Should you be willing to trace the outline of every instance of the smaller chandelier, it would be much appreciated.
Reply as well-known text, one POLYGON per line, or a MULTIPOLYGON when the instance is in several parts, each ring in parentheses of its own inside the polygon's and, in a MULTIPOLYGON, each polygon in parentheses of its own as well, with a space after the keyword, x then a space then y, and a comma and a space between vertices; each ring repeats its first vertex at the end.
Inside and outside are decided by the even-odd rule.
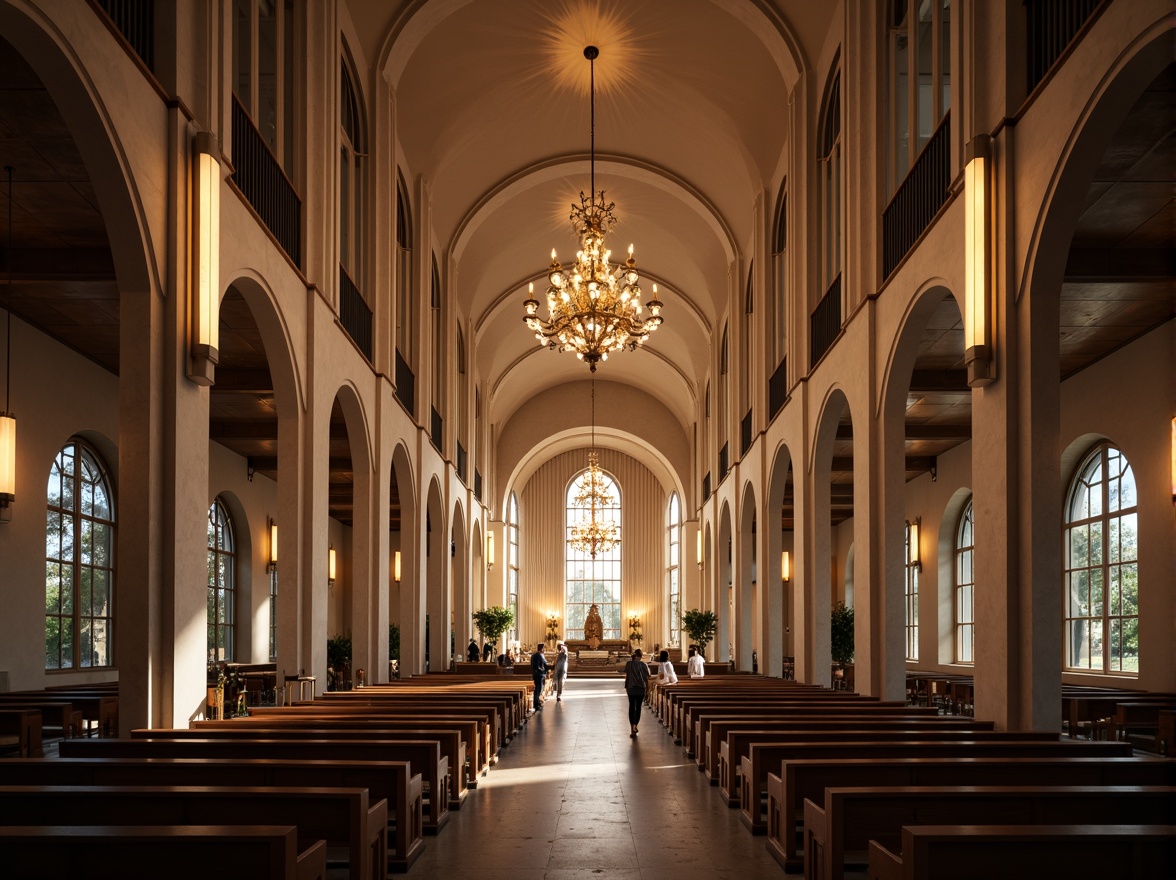
POLYGON ((580 479, 572 504, 581 510, 580 519, 570 529, 568 544, 575 551, 588 554, 594 560, 598 553, 607 553, 619 545, 621 540, 618 526, 614 521, 597 518, 597 509, 603 510, 613 506, 613 497, 599 464, 598 455, 595 449, 594 429, 595 425, 594 408, 595 395, 593 379, 592 392, 592 445, 588 457, 588 470, 580 479))
POLYGON ((581 192, 579 207, 573 204, 570 219, 580 241, 575 264, 564 269, 553 250, 546 297, 549 317, 546 321, 538 316, 539 301, 534 298, 534 283, 529 285, 524 320, 541 344, 554 350, 573 352, 595 372, 597 363, 606 359, 610 352, 627 348, 632 351, 644 343, 663 321, 655 283, 651 300, 645 304, 650 316, 643 316, 639 277, 630 244, 626 262, 614 266, 604 238, 615 224, 614 203, 606 202, 604 191, 595 190, 594 153, 594 61, 600 53, 596 46, 587 46, 583 53, 590 62, 591 94, 591 184, 588 196, 581 192))

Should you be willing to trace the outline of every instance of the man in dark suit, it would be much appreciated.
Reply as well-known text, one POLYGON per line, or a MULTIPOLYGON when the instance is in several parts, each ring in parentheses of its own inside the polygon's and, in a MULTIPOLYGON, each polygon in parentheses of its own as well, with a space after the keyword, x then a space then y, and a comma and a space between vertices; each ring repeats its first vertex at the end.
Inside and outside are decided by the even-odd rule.
POLYGON ((534 710, 539 711, 542 707, 542 697, 548 666, 544 653, 545 647, 544 643, 540 642, 531 657, 531 669, 534 685, 534 710))

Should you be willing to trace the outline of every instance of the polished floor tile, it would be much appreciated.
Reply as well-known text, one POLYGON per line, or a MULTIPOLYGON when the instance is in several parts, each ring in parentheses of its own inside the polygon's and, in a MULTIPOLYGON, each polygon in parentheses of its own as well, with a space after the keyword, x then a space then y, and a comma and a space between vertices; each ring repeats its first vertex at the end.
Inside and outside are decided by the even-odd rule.
POLYGON ((630 739, 626 699, 619 680, 569 680, 562 703, 549 700, 542 711, 534 714, 437 838, 426 838, 426 850, 411 871, 410 875, 495 880, 676 880, 683 878, 784 878, 784 872, 766 851, 763 837, 755 838, 740 824, 738 810, 730 809, 648 709, 644 711, 638 738, 630 739))

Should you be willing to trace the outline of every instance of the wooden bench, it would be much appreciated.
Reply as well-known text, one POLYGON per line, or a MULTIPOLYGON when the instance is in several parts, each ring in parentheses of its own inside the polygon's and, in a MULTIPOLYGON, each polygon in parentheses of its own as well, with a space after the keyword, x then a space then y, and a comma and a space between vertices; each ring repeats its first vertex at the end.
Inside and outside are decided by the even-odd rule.
POLYGON ((466 750, 459 731, 412 728, 407 730, 375 729, 356 731, 327 729, 277 728, 255 730, 248 726, 239 725, 223 728, 139 729, 132 731, 132 739, 139 742, 200 741, 222 741, 247 742, 257 740, 292 742, 318 741, 339 742, 413 742, 427 740, 439 742, 442 757, 450 769, 450 776, 447 788, 449 809, 459 809, 468 793, 463 768, 466 762, 466 750))
POLYGON ((382 704, 391 701, 424 701, 433 706, 440 702, 456 707, 487 702, 498 704, 509 733, 525 722, 530 705, 533 686, 529 678, 524 682, 504 684, 500 681, 468 681, 443 686, 408 682, 347 692, 331 692, 322 696, 318 702, 323 703, 382 704))
POLYGON ((0 711, 15 709, 36 709, 41 713, 42 727, 42 734, 51 729, 60 729, 64 738, 82 735, 84 731, 84 720, 82 711, 74 708, 71 702, 44 701, 39 702, 29 701, 5 701, 0 704, 0 711))
POLYGON ((7 876, 45 880, 159 880, 203 880, 229 870, 233 876, 275 880, 326 880, 326 843, 320 840, 299 851, 295 826, 188 825, 184 826, 53 826, 0 826, 0 847, 7 876))
POLYGON ((15 738, 16 752, 22 757, 38 757, 43 755, 42 724, 42 716, 39 708, 6 708, 0 705, 0 737, 15 738))
MULTIPOLYGON (((725 741, 720 744, 719 777, 720 793, 729 806, 741 806, 741 774, 747 770, 743 762, 750 755, 751 745, 786 745, 796 743, 825 743, 830 744, 870 742, 878 744, 915 745, 926 743, 953 743, 968 742, 978 744, 1025 743, 1060 744, 1060 734, 1040 731, 974 731, 894 728, 881 730, 855 730, 850 720, 837 727, 830 727, 823 731, 772 731, 742 730, 730 731, 725 741)), ((766 787, 766 770, 760 781, 762 792, 766 787)))
POLYGON ((483 717, 494 732, 492 739, 503 745, 513 736, 518 727, 510 721, 513 710, 505 701, 442 701, 430 696, 407 695, 403 697, 346 701, 340 700, 324 700, 298 704, 280 709, 264 707, 253 710, 253 716, 265 716, 275 714, 314 714, 349 715, 360 717, 381 717, 391 715, 418 717, 422 714, 431 715, 464 715, 468 717, 483 717))
POLYGON ((982 878, 994 877, 1013 878, 1065 877, 1069 880, 1153 880, 1176 875, 1176 825, 1105 825, 1097 824, 1022 826, 1008 825, 920 826, 902 828, 901 856, 875 842, 870 842, 868 876, 872 880, 917 880, 939 877, 982 878))
POLYGON ((23 691, 0 694, 0 708, 4 708, 4 704, 33 705, 40 703, 70 703, 72 708, 82 712, 84 722, 96 724, 101 735, 105 736, 118 734, 118 697, 96 690, 74 690, 54 689, 50 691, 23 691))
POLYGON ((797 829, 803 815, 805 800, 823 802, 826 787, 869 786, 1086 785, 1176 785, 1176 761, 1160 761, 1146 758, 1048 757, 1008 757, 998 758, 950 757, 789 759, 783 762, 779 772, 768 776, 768 851, 787 871, 799 871, 803 863, 797 844, 797 829))
POLYGON ((409 761, 415 774, 419 772, 428 795, 425 804, 424 831, 428 834, 437 834, 450 819, 448 787, 450 773, 447 759, 441 755, 437 740, 410 740, 393 742, 366 740, 355 741, 255 739, 240 740, 208 739, 153 741, 122 739, 82 740, 63 741, 59 746, 62 757, 210 758, 226 760, 268 759, 343 761, 409 761))
POLYGON ((0 825, 165 825, 250 824, 297 825, 300 846, 321 839, 330 847, 346 847, 350 877, 362 880, 381 878, 387 873, 388 847, 387 843, 388 803, 383 799, 370 804, 367 788, 306 788, 226 786, 41 786, 0 786, 0 825))
POLYGON ((94 786, 159 785, 194 786, 262 786, 293 790, 339 787, 368 789, 370 803, 385 801, 387 805, 387 866, 390 871, 406 872, 424 850, 422 779, 406 761, 296 761, 261 759, 64 758, 56 759, 16 759, 0 762, 0 785, 94 786))
POLYGON ((882 741, 786 743, 751 742, 748 748, 748 755, 742 758, 742 781, 740 787, 741 821, 755 834, 764 834, 767 830, 763 804, 769 767, 775 771, 785 760, 812 758, 927 758, 1084 756, 1131 757, 1130 744, 1111 742, 994 741, 954 741, 886 742, 882 741))
POLYGON ((935 787, 826 787, 822 804, 806 799, 804 809, 804 859, 806 880, 843 880, 847 862, 866 864, 870 839, 894 851, 900 846, 902 826, 928 824, 943 825, 998 821, 1005 825, 1080 824, 1094 817, 1112 817, 1116 824, 1176 824, 1176 787, 1152 786, 1017 786, 935 787))

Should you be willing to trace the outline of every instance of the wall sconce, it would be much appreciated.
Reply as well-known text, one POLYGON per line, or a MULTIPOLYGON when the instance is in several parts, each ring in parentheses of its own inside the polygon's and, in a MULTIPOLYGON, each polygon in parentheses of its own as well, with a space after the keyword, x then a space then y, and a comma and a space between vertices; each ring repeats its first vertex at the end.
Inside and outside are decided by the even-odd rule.
POLYGON ((970 140, 965 149, 965 303, 964 316, 965 338, 965 361, 969 387, 981 387, 994 381, 989 322, 991 303, 991 279, 989 275, 991 260, 991 200, 990 196, 991 138, 983 133, 970 140))
POLYGON ((4 409, 0 414, 0 524, 11 521, 12 510, 11 506, 15 499, 16 455, 16 417, 9 411, 11 375, 11 313, 13 250, 12 246, 13 212, 13 166, 5 166, 8 188, 7 211, 7 262, 5 306, 6 310, 6 356, 4 409))
POLYGON ((399 585, 401 581, 401 551, 398 550, 394 552, 393 563, 393 578, 397 585, 399 585))
POLYGON ((269 554, 269 559, 267 567, 267 571, 271 573, 275 572, 277 568, 278 556, 278 530, 276 522, 271 518, 269 521, 269 535, 270 539, 269 554))
POLYGON ((703 537, 701 528, 701 524, 699 530, 696 536, 696 558, 699 569, 701 570, 704 564, 703 547, 703 537))
POLYGON ((921 518, 917 517, 913 522, 908 521, 907 525, 908 529, 908 565, 914 566, 921 571, 920 535, 921 518))
POLYGON ((486 537, 486 566, 488 571, 492 569, 495 563, 495 542, 493 533, 488 533, 486 537))
POLYGON ((193 202, 192 231, 192 263, 189 378, 198 385, 210 386, 214 383, 215 367, 218 363, 220 279, 219 259, 220 241, 220 194, 222 179, 219 144, 211 132, 201 131, 192 138, 195 157, 192 186, 193 202))
POLYGON ((333 588, 336 578, 336 552, 332 545, 329 545, 328 554, 328 586, 333 588))
POLYGON ((782 583, 788 583, 791 579, 791 560, 790 551, 784 550, 781 554, 781 573, 782 583))

